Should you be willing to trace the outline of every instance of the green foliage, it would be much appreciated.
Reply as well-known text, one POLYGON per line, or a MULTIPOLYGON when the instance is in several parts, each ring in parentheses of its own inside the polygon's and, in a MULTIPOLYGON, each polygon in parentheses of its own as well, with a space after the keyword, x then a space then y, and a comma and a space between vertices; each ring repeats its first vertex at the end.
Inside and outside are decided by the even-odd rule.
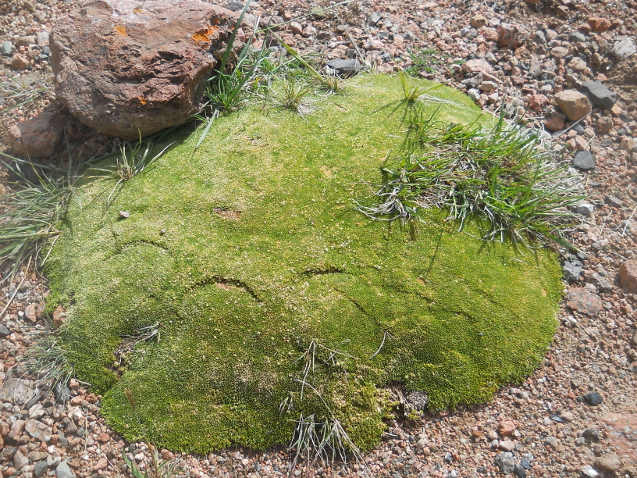
MULTIPOLYGON (((73 200, 45 271, 51 283, 50 307, 65 304, 69 317, 57 336, 78 376, 104 395, 102 411, 112 426, 129 440, 148 440, 160 446, 200 453, 235 445, 261 449, 291 442, 303 457, 313 443, 324 459, 378 444, 392 401, 385 388, 398 381, 409 391, 426 391, 433 409, 487 401, 499 385, 524 378, 538 364, 551 340, 561 288, 559 265, 551 253, 540 249, 521 254, 508 244, 489 244, 456 230, 436 208, 421 212, 422 222, 404 228, 398 223, 372 221, 356 210, 355 203, 371 202, 381 160, 401 147, 407 128, 390 109, 403 101, 400 80, 380 75, 356 78, 347 99, 327 96, 316 113, 304 119, 285 109, 249 107, 216 118, 202 142, 201 131, 175 138, 176 145, 135 179, 124 183, 110 205, 107 200, 117 178, 109 177, 86 182, 73 200), (118 352, 131 345, 124 368, 119 363, 118 352), (121 209, 131 213, 125 221, 118 217, 121 209)), ((459 91, 422 85, 442 106, 425 105, 437 121, 471 123, 481 112, 459 91)), ((468 220, 465 230, 475 236, 478 227, 468 220)))
POLYGON ((434 70, 434 66, 440 63, 437 50, 429 48, 424 48, 412 53, 411 51, 410 57, 413 64, 404 70, 411 76, 416 76, 422 72, 432 73, 434 70))
POLYGON ((531 240, 565 243, 560 234, 560 230, 571 225, 574 218, 568 207, 582 200, 580 185, 567 172, 567 165, 556 160, 544 146, 537 134, 520 127, 507 125, 502 117, 491 127, 486 129, 480 125, 442 124, 436 121, 421 102, 414 105, 406 115, 408 126, 406 138, 397 156, 387 159, 382 168, 384 181, 377 193, 382 202, 361 209, 365 214, 379 219, 407 221, 418 218, 418 210, 434 206, 449 210, 450 217, 458 221, 461 231, 469 219, 479 217, 484 225, 481 235, 484 239, 527 243, 531 240))
POLYGON ((53 390, 59 384, 67 385, 69 380, 74 376, 74 372, 73 368, 69 363, 64 350, 59 346, 57 337, 49 329, 43 337, 38 337, 34 345, 28 348, 23 360, 23 364, 28 373, 41 379, 49 390, 53 390))
POLYGON ((10 161, 0 160, 5 167, 21 180, 1 198, 2 217, 0 219, 0 266, 12 262, 14 274, 31 255, 37 255, 45 241, 60 234, 57 225, 64 212, 72 192, 71 162, 69 165, 69 175, 67 176, 54 168, 36 164, 0 153, 10 161), (33 170, 37 177, 36 183, 27 178, 29 169, 33 170))
POLYGON ((151 457, 151 461, 146 472, 140 471, 136 463, 128 458, 125 452, 122 453, 123 459, 128 466, 132 477, 135 478, 171 478, 179 472, 174 462, 167 460, 160 460, 158 450, 152 445, 150 445, 151 457))

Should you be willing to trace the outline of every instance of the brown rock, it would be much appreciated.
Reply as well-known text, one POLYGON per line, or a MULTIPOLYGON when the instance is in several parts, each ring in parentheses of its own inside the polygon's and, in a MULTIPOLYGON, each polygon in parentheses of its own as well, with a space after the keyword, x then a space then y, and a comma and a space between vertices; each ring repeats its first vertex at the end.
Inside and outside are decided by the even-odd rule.
POLYGON ((480 28, 486 25, 487 23, 487 18, 484 16, 479 14, 474 16, 471 19, 471 25, 475 28, 480 28))
POLYGON ((24 56, 21 54, 15 54, 12 58, 10 62, 11 67, 17 70, 23 70, 28 68, 29 64, 28 59, 24 56))
POLYGON ((595 132, 598 134, 606 134, 612 131, 613 127, 613 122, 611 117, 603 117, 599 119, 595 128, 595 132))
POLYGON ((607 31, 611 26, 611 22, 609 19, 601 17, 591 17, 586 21, 590 27, 592 31, 598 33, 607 31))
POLYGON ((100 433, 97 438, 97 441, 101 443, 106 443, 110 440, 110 436, 109 433, 103 432, 104 433, 100 433))
POLYGON ((597 316, 603 308, 602 302, 598 295, 590 289, 582 288, 572 288, 568 290, 566 303, 568 307, 577 312, 591 316, 597 316))
POLYGON ((64 322, 66 318, 66 312, 65 308, 61 305, 58 305, 58 306, 53 313, 53 321, 55 326, 59 328, 60 327, 61 327, 64 322))
POLYGON ((498 433, 503 436, 512 436, 516 429, 516 425, 513 421, 509 420, 504 420, 498 424, 498 433))
POLYGON ((483 59, 473 59, 469 60, 462 64, 462 71, 466 73, 474 73, 476 72, 489 73, 493 71, 493 69, 487 61, 483 59))
POLYGON ((599 456, 595 461, 595 467, 600 468, 604 470, 612 472, 616 472, 621 469, 623 464, 622 461, 618 455, 614 453, 610 453, 599 456))
POLYGON ((550 117, 545 123, 545 128, 552 132, 560 131, 565 128, 564 117, 563 115, 558 113, 550 117))
POLYGON ((505 23, 499 25, 497 31, 498 35, 497 40, 499 47, 504 48, 515 49, 522 45, 528 36, 528 33, 520 29, 517 25, 505 23))
POLYGON ((25 422, 24 420, 16 420, 12 425, 7 437, 11 440, 15 441, 19 441, 21 437, 24 430, 25 422))
POLYGON ((24 312, 26 317, 29 321, 34 322, 37 320, 36 310, 37 304, 33 303, 27 305, 24 312))
POLYGON ((541 94, 534 94, 529 97, 529 108, 536 112, 541 112, 544 108, 549 102, 549 99, 545 95, 541 94))
POLYGON ((297 22, 291 22, 289 25, 290 30, 293 34, 297 34, 301 35, 303 31, 303 28, 301 24, 297 22))
POLYGON ((218 60, 223 56, 228 38, 236 22, 237 15, 226 9, 198 0, 157 0, 142 4, 132 0, 95 0, 85 4, 56 25, 51 34, 52 65, 55 76, 56 95, 80 121, 104 133, 126 139, 136 139, 172 126, 183 124, 196 109, 204 86, 218 60))
POLYGON ((63 140, 64 128, 66 121, 65 116, 57 112, 47 111, 32 119, 17 124, 10 127, 8 137, 10 147, 15 155, 24 158, 39 159, 49 157, 53 154, 59 151, 63 140))
POLYGON ((554 96, 556 102, 560 109, 570 121, 577 121, 589 114, 591 111, 591 104, 587 97, 583 94, 576 90, 565 90, 558 93, 554 96))
POLYGON ((637 260, 628 260, 621 264, 619 271, 619 282, 621 287, 627 292, 633 293, 637 293, 637 260))
POLYGON ((106 457, 101 457, 98 461, 93 467, 92 470, 94 471, 98 471, 103 469, 107 467, 108 465, 108 461, 106 457))

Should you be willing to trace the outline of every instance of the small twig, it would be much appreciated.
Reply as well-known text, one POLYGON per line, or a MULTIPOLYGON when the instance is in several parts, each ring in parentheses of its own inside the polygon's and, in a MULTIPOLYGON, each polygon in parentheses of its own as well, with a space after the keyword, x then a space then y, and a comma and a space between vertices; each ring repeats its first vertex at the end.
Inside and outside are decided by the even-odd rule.
POLYGON ((0 317, 3 316, 8 309, 13 300, 16 296, 19 290, 23 284, 26 279, 28 272, 33 256, 29 256, 29 261, 25 270, 25 274, 17 288, 15 290, 0 314, 0 317))

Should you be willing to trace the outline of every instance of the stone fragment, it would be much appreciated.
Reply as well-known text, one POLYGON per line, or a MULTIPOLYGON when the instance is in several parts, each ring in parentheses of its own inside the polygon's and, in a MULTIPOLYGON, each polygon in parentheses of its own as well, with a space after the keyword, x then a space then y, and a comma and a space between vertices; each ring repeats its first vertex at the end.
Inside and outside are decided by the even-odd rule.
POLYGON ((571 207, 571 209, 574 213, 583 215, 584 216, 589 216, 594 212, 595 208, 593 204, 584 202, 571 207))
POLYGON ((0 53, 4 56, 10 56, 12 52, 13 46, 12 42, 7 40, 8 41, 4 41, 0 47, 0 53))
POLYGON ((560 109, 570 121, 577 121, 589 114, 591 111, 591 105, 586 95, 576 90, 565 90, 557 93, 554 97, 560 109))
POLYGON ((604 200, 605 203, 613 207, 619 208, 623 206, 623 201, 615 196, 611 195, 607 195, 604 200))
POLYGON ((549 436, 545 438, 544 438, 543 442, 545 446, 552 448, 553 450, 557 449, 559 445, 559 441, 554 437, 553 436, 549 436))
POLYGON ((26 421, 24 428, 24 430, 32 437, 39 441, 44 442, 49 442, 51 438, 52 428, 37 420, 33 419, 26 421))
POLYGON ((607 31, 611 26, 611 22, 609 19, 601 17, 590 17, 587 22, 593 32, 599 33, 607 31))
POLYGON ((501 440, 499 443, 499 448, 504 451, 512 452, 515 448, 515 443, 511 440, 501 440))
POLYGON ((597 123, 595 128, 595 132, 600 135, 608 133, 612 131, 613 127, 613 121, 611 117, 606 116, 599 119, 597 123))
POLYGON ((556 58, 562 58, 569 54, 569 49, 565 47, 558 46, 551 49, 551 55, 556 58))
POLYGON ((528 33, 520 29, 517 25, 506 23, 501 23, 497 29, 497 42, 499 47, 513 49, 517 48, 523 44, 528 36, 528 33))
POLYGON ((297 22, 291 22, 289 25, 290 31, 294 34, 302 35, 303 28, 301 24, 297 22))
POLYGON ((602 83, 598 81, 590 81, 582 83, 582 86, 587 92, 593 104, 596 105, 601 106, 608 110, 612 109, 618 97, 617 93, 613 92, 602 83))
POLYGON ((105 432, 98 434, 98 436, 97 441, 101 443, 107 443, 110 439, 110 434, 105 432))
POLYGON ((17 450, 14 455, 13 458, 13 465, 17 472, 18 471, 19 471, 30 463, 27 457, 19 450, 17 450))
POLYGON ((34 322, 37 320, 36 311, 37 304, 33 303, 27 305, 24 312, 26 317, 29 321, 34 322))
POLYGON ((101 457, 98 461, 93 467, 92 470, 95 471, 99 471, 107 467, 108 465, 108 461, 106 457, 101 457))
POLYGON ((632 37, 625 37, 615 42, 610 52, 618 59, 624 60, 637 53, 637 45, 635 41, 632 37))
POLYGON ((354 75, 360 71, 361 67, 360 62, 356 59, 339 59, 328 62, 326 66, 334 70, 340 75, 345 77, 349 77, 354 75))
POLYGON ((65 117, 57 112, 46 111, 36 117, 14 125, 9 128, 8 140, 14 155, 24 158, 38 159, 47 158, 59 151, 64 137, 65 117))
POLYGON ((575 154, 573 161, 573 165, 578 168, 584 171, 589 171, 595 169, 596 161, 594 155, 589 151, 580 151, 575 154))
POLYGON ((595 292, 585 288, 569 288, 567 295, 567 299, 566 303, 569 308, 580 313, 593 317, 598 315, 603 308, 602 302, 598 295, 595 292))
POLYGON ((527 476, 526 472, 524 468, 524 467, 519 464, 515 464, 517 465, 514 465, 513 474, 518 478, 526 478, 527 476))
POLYGON ((579 57, 574 57, 569 61, 568 65, 569 67, 578 72, 585 72, 588 68, 586 61, 579 57))
POLYGON ((0 402, 9 402, 21 406, 28 402, 34 394, 34 389, 30 380, 11 378, 5 382, 0 390, 0 402))
POLYGON ((529 97, 528 103, 530 109, 536 112, 541 112, 544 108, 549 102, 549 99, 545 95, 541 94, 534 94, 529 97))
POLYGON ((26 421, 17 419, 12 425, 9 432, 7 436, 10 440, 19 441, 21 437, 24 430, 25 425, 26 421))
POLYGON ((69 466, 66 460, 61 462, 60 462, 56 468, 56 478, 75 478, 75 476, 71 471, 69 466))
POLYGON ((478 14, 478 15, 473 16, 471 19, 471 25, 475 28, 480 28, 487 25, 488 19, 483 15, 478 14))
POLYGON ((637 293, 637 260, 628 260, 622 263, 619 269, 619 283, 622 288, 627 292, 632 293, 637 293))
POLYGON ((503 436, 511 436, 515 432, 516 426, 515 422, 514 422, 510 420, 503 420, 505 421, 501 421, 498 425, 498 433, 503 436))
POLYGON ((580 475, 584 478, 595 478, 599 477, 599 473, 590 465, 586 465, 580 469, 580 475))
POLYGON ((565 128, 564 117, 562 114, 557 113, 548 118, 545 123, 545 128, 550 131, 553 132, 561 131, 565 128))
POLYGON ((495 463, 498 467, 502 473, 507 474, 512 473, 515 465, 515 461, 514 456, 512 452, 501 452, 496 455, 495 459, 495 463))
POLYGON ((563 267, 564 277, 568 284, 579 280, 583 269, 579 261, 565 261, 563 267))
POLYGON ((184 123, 197 108, 206 82, 219 59, 223 56, 228 38, 237 20, 237 14, 226 9, 198 0, 158 0, 146 3, 139 9, 139 3, 131 0, 103 0, 87 3, 56 24, 51 33, 52 67, 55 74, 56 95, 80 121, 106 134, 130 140, 184 123))
POLYGON ((591 392, 579 397, 578 397, 577 401, 585 403, 591 406, 596 406, 600 405, 603 401, 603 397, 597 393, 593 392, 591 392))
POLYGON ((587 428, 582 434, 582 436, 588 444, 593 443, 598 443, 600 440, 600 434, 598 429, 596 428, 587 428))
POLYGON ((7 327, 2 324, 0 324, 0 338, 4 338, 11 334, 11 332, 7 327))
POLYGON ((28 60, 24 55, 17 53, 12 58, 10 62, 11 67, 17 70, 23 70, 28 68, 29 64, 28 60))
POLYGON ((473 59, 469 60, 462 64, 462 71, 466 73, 477 73, 475 72, 489 73, 493 71, 492 66, 486 60, 482 59, 473 59))
POLYGON ((596 458, 595 462, 595 466, 600 469, 608 471, 615 473, 621 469, 623 464, 622 461, 618 455, 614 453, 608 453, 600 456, 596 458))
POLYGON ((42 475, 46 473, 48 469, 48 465, 46 460, 44 460, 36 463, 33 468, 33 473, 36 478, 40 478, 42 475))

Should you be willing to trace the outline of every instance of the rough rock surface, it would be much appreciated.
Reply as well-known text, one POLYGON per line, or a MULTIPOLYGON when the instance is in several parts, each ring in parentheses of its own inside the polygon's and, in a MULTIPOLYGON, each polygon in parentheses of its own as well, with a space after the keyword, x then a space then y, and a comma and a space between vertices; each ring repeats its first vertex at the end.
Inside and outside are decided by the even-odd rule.
POLYGON ((567 117, 570 121, 577 121, 589 114, 591 111, 591 105, 588 99, 584 94, 574 90, 565 90, 555 95, 555 100, 561 110, 567 117))
POLYGON ((619 269, 619 279, 620 285, 624 290, 628 292, 637 293, 637 260, 630 260, 623 262, 619 269))
POLYGON ((80 121, 108 135, 129 139, 145 136, 169 127, 181 124, 196 110, 203 85, 225 49, 225 42, 236 22, 236 15, 226 9, 196 0, 159 0, 142 4, 129 0, 97 0, 87 4, 56 25, 51 34, 52 63, 57 96, 80 121))
POLYGON ((10 146, 14 154, 20 157, 36 159, 48 157, 52 151, 58 150, 63 139, 64 127, 66 123, 66 118, 54 112, 48 111, 32 119, 14 125, 10 127, 8 137, 10 146))

